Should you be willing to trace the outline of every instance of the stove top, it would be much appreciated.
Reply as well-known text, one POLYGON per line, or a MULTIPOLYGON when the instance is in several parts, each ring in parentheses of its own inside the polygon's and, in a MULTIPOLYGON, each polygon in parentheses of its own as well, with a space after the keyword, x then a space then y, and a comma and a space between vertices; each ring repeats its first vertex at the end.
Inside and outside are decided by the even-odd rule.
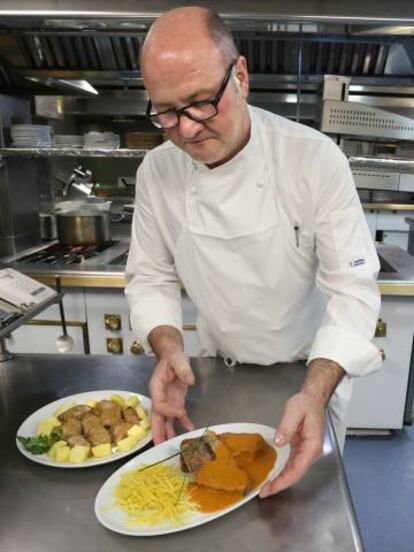
POLYGON ((88 259, 96 257, 109 248, 118 243, 118 242, 111 241, 104 244, 96 245, 78 245, 80 246, 70 245, 66 246, 58 243, 51 245, 46 248, 31 254, 26 255, 19 258, 14 261, 14 265, 23 264, 56 265, 72 265, 79 264, 88 259))

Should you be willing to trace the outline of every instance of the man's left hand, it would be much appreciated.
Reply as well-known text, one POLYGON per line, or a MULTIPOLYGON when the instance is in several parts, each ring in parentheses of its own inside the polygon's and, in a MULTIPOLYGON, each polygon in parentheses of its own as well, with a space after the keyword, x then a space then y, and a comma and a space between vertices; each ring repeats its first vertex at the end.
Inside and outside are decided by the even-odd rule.
POLYGON ((286 465, 281 473, 272 481, 265 483, 260 492, 260 497, 264 498, 270 495, 275 494, 291 486, 300 480, 315 461, 321 457, 323 449, 325 418, 325 404, 317 400, 303 391, 292 396, 285 404, 283 415, 275 436, 275 445, 280 446, 290 443, 291 449, 290 456, 286 465))

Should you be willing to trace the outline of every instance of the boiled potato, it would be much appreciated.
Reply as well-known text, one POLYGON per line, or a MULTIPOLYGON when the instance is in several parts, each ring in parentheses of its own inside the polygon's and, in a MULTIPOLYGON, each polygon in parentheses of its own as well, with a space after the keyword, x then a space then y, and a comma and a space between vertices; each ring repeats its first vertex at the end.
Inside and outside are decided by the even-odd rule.
POLYGON ((140 401, 139 402, 139 397, 135 395, 132 395, 126 399, 125 400, 125 407, 130 407, 134 408, 138 406, 140 401))
POLYGON ((146 431, 150 429, 151 425, 151 420, 148 416, 144 418, 140 421, 140 427, 146 431))
POLYGON ((137 424, 134 424, 127 432, 128 436, 130 436, 134 438, 139 442, 146 434, 146 432, 144 428, 137 424))
POLYGON ((88 400, 84 402, 86 403, 85 404, 90 407, 93 408, 95 408, 97 404, 97 401, 93 400, 88 400))
POLYGON ((57 448, 55 454, 54 459, 58 462, 69 462, 71 450, 69 446, 68 445, 64 445, 57 448))
POLYGON ((52 416, 41 421, 37 429, 37 435, 41 435, 41 434, 49 436, 54 428, 61 426, 61 422, 54 416, 52 416))
POLYGON ((92 455, 97 458, 101 458, 103 457, 110 456, 112 453, 112 448, 111 444, 107 443, 108 444, 102 444, 92 447, 91 452, 92 450, 92 455))
POLYGON ((90 453, 90 446, 85 446, 77 445, 70 449, 69 463, 79 463, 83 462, 89 457, 90 453))
POLYGON ((136 445, 138 441, 134 436, 128 435, 128 436, 121 440, 117 443, 118 449, 120 452, 124 452, 128 451, 136 445))
POLYGON ((52 445, 48 452, 48 455, 55 460, 56 460, 56 451, 61 447, 67 446, 67 445, 66 441, 60 440, 59 440, 52 445))
POLYGON ((140 419, 142 419, 146 417, 147 415, 144 408, 141 406, 137 406, 135 409, 140 419))
POLYGON ((119 395, 115 394, 114 393, 111 397, 111 400, 116 403, 122 408, 124 408, 125 404, 125 401, 123 397, 119 395))

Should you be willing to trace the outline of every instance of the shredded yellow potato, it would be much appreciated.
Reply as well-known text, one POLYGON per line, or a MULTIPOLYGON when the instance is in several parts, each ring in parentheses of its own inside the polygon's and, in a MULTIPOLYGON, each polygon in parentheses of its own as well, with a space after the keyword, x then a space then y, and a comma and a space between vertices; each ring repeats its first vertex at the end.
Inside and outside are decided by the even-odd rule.
POLYGON ((127 515, 128 525, 148 525, 152 527, 164 522, 170 522, 176 525, 182 524, 188 515, 198 510, 197 506, 190 500, 187 489, 188 483, 188 477, 183 474, 177 466, 159 464, 151 467, 141 466, 137 469, 133 470, 122 475, 121 480, 113 493, 117 504, 127 515))

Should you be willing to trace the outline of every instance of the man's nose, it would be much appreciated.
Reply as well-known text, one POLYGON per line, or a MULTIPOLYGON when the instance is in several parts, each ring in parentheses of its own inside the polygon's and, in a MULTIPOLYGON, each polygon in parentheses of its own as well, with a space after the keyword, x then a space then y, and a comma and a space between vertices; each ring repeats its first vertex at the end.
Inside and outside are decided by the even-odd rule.
POLYGON ((181 136, 185 139, 190 139, 196 136, 203 128, 203 123, 192 120, 183 113, 179 118, 179 122, 178 129, 181 136))

